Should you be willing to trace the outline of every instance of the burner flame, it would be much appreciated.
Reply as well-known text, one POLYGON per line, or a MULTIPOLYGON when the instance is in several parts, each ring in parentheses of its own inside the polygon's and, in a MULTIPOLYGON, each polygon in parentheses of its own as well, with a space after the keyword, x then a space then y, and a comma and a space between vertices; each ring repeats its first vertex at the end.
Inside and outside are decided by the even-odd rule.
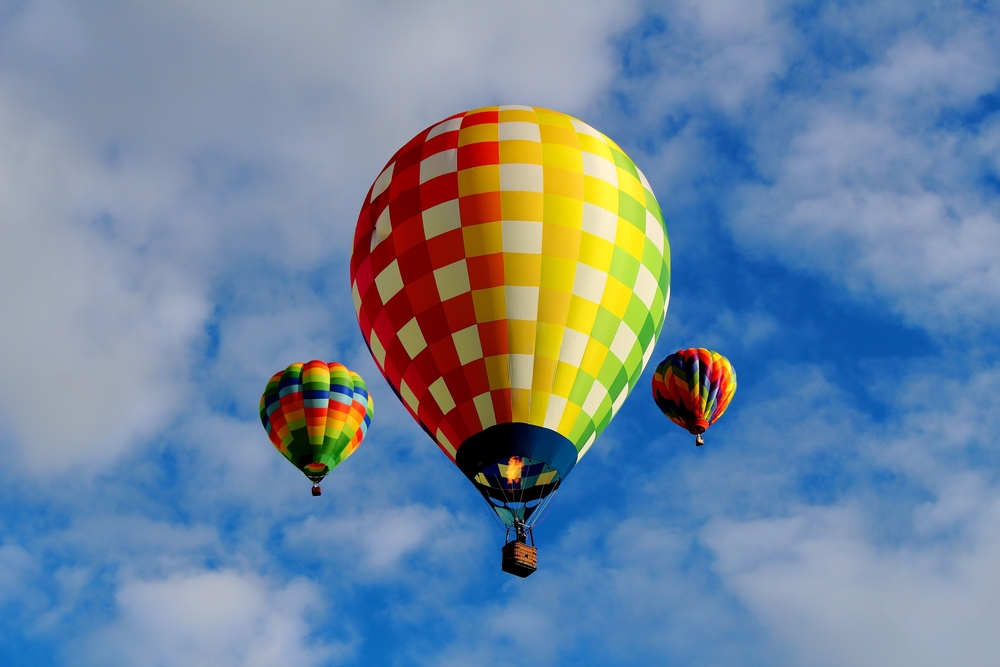
POLYGON ((508 485, 513 486, 515 482, 520 482, 523 466, 523 462, 521 458, 516 456, 512 456, 507 465, 507 470, 505 475, 508 485))

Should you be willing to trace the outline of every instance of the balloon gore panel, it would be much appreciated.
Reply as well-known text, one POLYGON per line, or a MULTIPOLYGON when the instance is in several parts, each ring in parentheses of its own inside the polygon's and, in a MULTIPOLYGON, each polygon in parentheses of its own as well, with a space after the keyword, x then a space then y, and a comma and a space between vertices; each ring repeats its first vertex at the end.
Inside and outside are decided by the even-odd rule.
POLYGON ((295 363, 273 376, 268 383, 260 401, 260 419, 273 445, 313 482, 318 483, 332 469, 353 453, 366 434, 373 414, 373 403, 362 377, 340 364, 315 360, 307 363, 295 363))
MULTIPOLYGON (((614 142, 582 121, 547 109, 499 105, 456 114, 418 134, 392 157, 370 189, 358 219, 351 260, 352 291, 359 324, 376 364, 411 415, 452 460, 468 460, 461 453, 491 428, 506 424, 530 425, 558 436, 581 458, 623 403, 652 354, 669 299, 669 245, 660 209, 644 175, 614 142)), ((517 456, 551 465, 523 452, 517 456)))
POLYGON ((652 389, 654 400, 663 413, 674 422, 694 434, 701 434, 725 412, 736 390, 736 374, 728 359, 717 352, 701 348, 692 348, 669 355, 657 366, 652 379, 652 389))

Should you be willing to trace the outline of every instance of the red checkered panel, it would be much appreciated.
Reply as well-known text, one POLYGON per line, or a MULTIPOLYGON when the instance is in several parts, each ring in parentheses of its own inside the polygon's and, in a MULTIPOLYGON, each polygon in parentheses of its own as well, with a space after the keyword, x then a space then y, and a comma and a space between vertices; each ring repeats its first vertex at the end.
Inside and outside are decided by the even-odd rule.
MULTIPOLYGON (((472 295, 468 287, 448 299, 449 293, 439 294, 434 272, 467 258, 460 220, 500 220, 499 196, 479 195, 459 197, 458 165, 497 164, 498 155, 491 156, 479 145, 457 146, 463 113, 421 133, 398 151, 372 188, 359 217, 351 270, 359 322, 377 363, 410 412, 453 459, 456 445, 490 424, 483 424, 474 401, 489 399, 500 422, 510 420, 509 397, 492 397, 484 355, 463 362, 451 333, 478 326, 472 295), (447 420, 437 400, 420 401, 433 384, 443 379, 448 389, 443 409, 456 408, 447 420), (391 231, 391 242, 379 243, 378 235, 391 231), (425 226, 424 211, 431 211, 425 226)), ((497 287, 503 283, 502 264, 493 275, 497 287)), ((503 334, 490 340, 507 340, 503 334)))
POLYGON ((577 119, 544 109, 508 106, 479 109, 453 116, 420 133, 397 152, 373 184, 359 216, 351 261, 352 290, 359 323, 376 363, 411 414, 452 459, 465 439, 497 423, 524 422, 548 428, 569 438, 581 456, 619 408, 647 362, 662 323, 669 294, 669 250, 659 208, 645 178, 613 142, 577 119))

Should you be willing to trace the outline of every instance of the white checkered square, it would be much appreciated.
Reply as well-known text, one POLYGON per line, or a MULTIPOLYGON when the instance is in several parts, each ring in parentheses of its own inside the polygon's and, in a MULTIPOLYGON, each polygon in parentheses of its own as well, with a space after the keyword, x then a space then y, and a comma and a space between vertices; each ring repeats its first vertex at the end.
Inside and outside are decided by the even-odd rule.
POLYGON ((375 277, 375 283, 382 303, 385 304, 396 294, 403 288, 403 282, 399 270, 397 260, 394 260, 375 277))
POLYGON ((513 320, 529 320, 533 321, 537 319, 539 288, 535 286, 524 286, 508 285, 504 287, 507 313, 507 318, 513 320))
POLYGON ((417 413, 419 405, 419 399, 405 380, 401 380, 400 389, 400 394, 402 399, 406 406, 410 408, 415 413, 417 413))
POLYGON ((502 225, 502 248, 504 252, 511 252, 535 254, 540 254, 542 250, 543 223, 530 221, 513 221, 503 220, 502 225))
POLYGON ((596 421, 596 411, 603 401, 607 400, 609 395, 607 388, 603 386, 600 382, 595 380, 582 407, 582 411, 590 415, 595 415, 595 423, 596 421))
POLYGON ((608 277, 608 273, 582 263, 578 263, 576 269, 572 294, 597 304, 600 304, 608 277))
POLYGON ((530 390, 532 385, 534 356, 526 354, 508 354, 508 369, 511 385, 511 389, 523 389, 530 390))
POLYGON ((382 343, 374 330, 372 330, 370 336, 369 345, 370 349, 380 368, 384 368, 385 362, 386 351, 382 343))
POLYGON ((457 455, 457 451, 455 447, 445 435, 441 429, 438 429, 436 434, 437 440, 451 456, 453 458, 457 455))
POLYGON ((473 398, 473 402, 480 420, 480 422, 484 429, 496 424, 495 412, 493 406, 492 397, 491 393, 487 392, 473 398))
POLYGON ((371 238, 371 250, 388 237, 391 231, 391 227, 390 208, 386 206, 378 218, 371 238))
POLYGON ((647 209, 646 214, 645 235, 657 248, 662 257, 664 249, 665 236, 662 227, 659 222, 651 212, 647 209))
POLYGON ((659 287, 656 279, 644 264, 640 264, 636 282, 633 288, 633 292, 642 302, 646 306, 647 310, 652 310, 653 302, 658 291, 659 287))
POLYGON ((452 334, 452 338, 461 364, 465 365, 475 360, 483 357, 483 353, 481 345, 479 333, 477 324, 466 328, 452 334))
POLYGON ((590 339, 589 335, 567 327, 564 332, 558 360, 574 367, 578 367, 582 361, 588 343, 590 339))
POLYGON ((499 141, 512 140, 524 140, 528 141, 541 142, 540 131, 538 124, 527 122, 503 122, 498 124, 498 135, 499 141))
POLYGON ((426 138, 430 139, 445 133, 459 130, 463 119, 462 117, 458 117, 440 123, 432 128, 428 133, 426 138))
POLYGON ((618 223, 618 217, 617 212, 613 212, 591 203, 585 201, 584 205, 582 221, 582 230, 599 237, 611 243, 615 241, 618 223))
POLYGON ((434 276, 440 298, 442 302, 464 293, 471 291, 469 276, 466 260, 463 259, 433 271, 434 276))
POLYGON ((639 176, 640 181, 645 189, 651 193, 652 189, 648 181, 643 172, 636 167, 636 170, 639 176))
POLYGON ((428 386, 428 388, 436 403, 442 412, 442 414, 448 414, 456 405, 443 377, 440 377, 428 386))
POLYGON ((415 317, 408 322, 398 331, 397 335, 400 341, 403 345, 410 359, 414 359, 421 351, 427 347, 426 341, 423 336, 415 317))
POLYGON ((576 132, 597 138, 606 143, 604 136, 598 131, 581 121, 575 119, 571 119, 571 123, 576 131, 576 132))
POLYGON ((461 219, 458 199, 453 199, 424 210, 421 214, 425 236, 428 240, 437 236, 461 227, 461 219))
POLYGON ((586 151, 582 152, 583 166, 584 175, 595 177, 612 185, 617 188, 618 186, 618 176, 616 164, 603 157, 586 151))
POLYGON ((632 330, 623 320, 619 325, 618 329, 610 347, 610 351, 622 362, 624 362, 635 345, 638 341, 636 334, 632 330))
POLYGON ((352 282, 352 293, 353 301, 355 308, 356 314, 360 314, 361 310, 362 303, 360 294, 358 289, 356 280, 352 282))
POLYGON ((612 414, 617 414, 627 397, 629 392, 629 387, 627 384, 622 390, 618 396, 614 401, 612 405, 612 414))
POLYGON ((649 343, 647 348, 643 351, 642 362, 642 368, 644 369, 648 363, 654 351, 656 341, 655 336, 649 343))
POLYGON ((541 165, 513 163, 515 164, 500 164, 500 191, 516 191, 543 192, 543 169, 541 165))
POLYGON ((439 176, 449 173, 457 172, 457 149, 449 149, 429 156, 421 161, 420 166, 420 174, 419 178, 421 184, 439 176))
POLYGON ((370 201, 374 201, 388 186, 391 181, 394 168, 394 162, 386 167, 376 180, 372 187, 370 201))
POLYGON ((552 430, 556 430, 564 413, 568 401, 567 398, 559 396, 555 394, 550 394, 548 401, 543 426, 552 430))

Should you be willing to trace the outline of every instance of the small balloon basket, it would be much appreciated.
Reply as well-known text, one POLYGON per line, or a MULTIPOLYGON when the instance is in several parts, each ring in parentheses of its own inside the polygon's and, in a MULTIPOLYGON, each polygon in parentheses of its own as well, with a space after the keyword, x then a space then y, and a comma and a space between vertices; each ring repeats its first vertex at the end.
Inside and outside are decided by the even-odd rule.
POLYGON ((508 543, 502 548, 502 570, 513 575, 524 578, 536 571, 537 567, 537 548, 516 540, 508 543))
MULTIPOLYGON (((527 534, 525 530, 519 526, 514 540, 507 542, 502 549, 502 571, 525 579, 537 569, 537 549, 533 544, 529 545, 526 541, 527 534)), ((526 531, 530 533, 530 528, 526 531)))

